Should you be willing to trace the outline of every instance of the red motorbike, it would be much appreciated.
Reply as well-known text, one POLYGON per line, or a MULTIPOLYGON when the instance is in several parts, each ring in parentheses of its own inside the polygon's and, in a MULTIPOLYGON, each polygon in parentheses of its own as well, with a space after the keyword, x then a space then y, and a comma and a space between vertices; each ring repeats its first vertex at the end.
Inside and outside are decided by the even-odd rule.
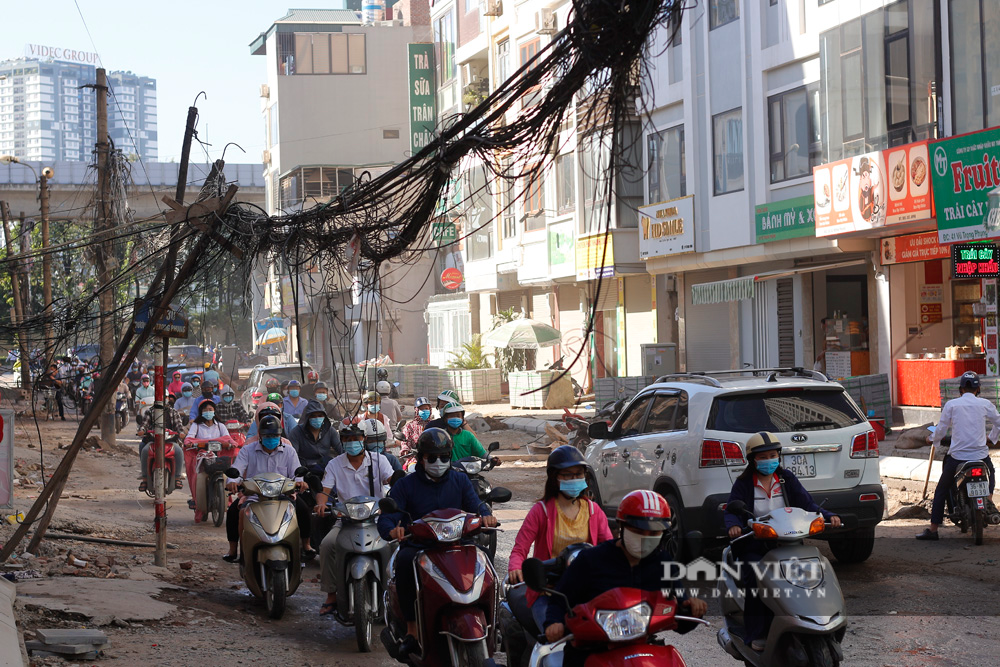
MULTIPOLYGON (((406 634, 406 625, 397 594, 395 574, 395 553, 388 566, 392 575, 385 593, 386 626, 380 637, 391 657, 412 666, 429 667, 475 667, 495 665, 492 659, 497 643, 496 615, 499 603, 499 590, 496 572, 487 554, 475 545, 475 536, 485 529, 480 516, 455 509, 436 510, 412 523, 409 536, 425 545, 413 561, 416 574, 416 608, 418 649, 406 655, 400 655, 399 644, 406 634)), ((492 502, 505 502, 510 499, 511 491, 497 487, 491 493, 492 502)), ((379 506, 383 513, 397 512, 398 507, 392 498, 383 498, 379 506)))
MULTIPOLYGON (((645 591, 633 588, 620 587, 609 590, 590 601, 575 606, 566 617, 567 634, 559 641, 549 644, 536 644, 529 663, 533 667, 562 664, 561 654, 567 644, 594 651, 585 661, 586 667, 684 667, 686 663, 677 649, 655 635, 678 629, 678 623, 683 621, 708 625, 706 621, 697 618, 677 615, 680 603, 675 597, 665 597, 661 591, 645 591)), ((528 559, 523 562, 522 570, 526 583, 533 589, 559 595, 556 591, 545 589, 546 571, 542 562, 536 559, 528 559)))
MULTIPOLYGON (((179 443, 178 433, 167 429, 164 452, 165 480, 165 493, 170 494, 175 488, 180 489, 184 485, 179 471, 184 462, 175 462, 174 457, 174 445, 179 443)), ((146 450, 146 460, 143 465, 143 477, 138 490, 146 492, 149 497, 155 497, 155 487, 153 483, 153 471, 155 463, 154 433, 147 430, 144 440, 149 440, 146 450)))
POLYGON ((236 420, 228 420, 225 424, 230 436, 239 450, 246 442, 245 425, 236 420))

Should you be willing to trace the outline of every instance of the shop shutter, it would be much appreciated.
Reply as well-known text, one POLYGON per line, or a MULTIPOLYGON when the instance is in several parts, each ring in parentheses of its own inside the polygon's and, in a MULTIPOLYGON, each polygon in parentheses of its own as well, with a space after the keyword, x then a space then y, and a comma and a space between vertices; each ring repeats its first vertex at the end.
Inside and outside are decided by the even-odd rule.
POLYGON ((691 285, 729 279, 728 271, 724 269, 717 271, 686 273, 685 278, 685 331, 687 366, 687 371, 728 370, 731 364, 729 302, 692 306, 691 293, 691 285))
POLYGON ((516 291, 510 291, 500 292, 497 296, 497 304, 498 312, 507 310, 511 308, 517 313, 521 310, 522 306, 521 298, 525 292, 518 290, 516 291))
POLYGON ((795 365, 795 336, 793 294, 793 278, 783 278, 776 280, 779 363, 780 367, 790 367, 795 365))
MULTIPOLYGON (((614 310, 618 307, 618 285, 616 279, 605 278, 600 283, 600 293, 598 296, 597 311, 614 310)), ((598 281, 591 281, 583 291, 588 304, 592 304, 598 288, 598 281)))
POLYGON ((536 292, 532 296, 532 308, 531 319, 550 325, 552 324, 552 319, 549 296, 549 291, 536 292))
POLYGON ((769 360, 769 318, 771 311, 768 297, 769 295, 766 283, 756 282, 752 284, 753 294, 752 306, 753 312, 753 341, 754 347, 753 366, 759 368, 764 368, 773 365, 769 360))

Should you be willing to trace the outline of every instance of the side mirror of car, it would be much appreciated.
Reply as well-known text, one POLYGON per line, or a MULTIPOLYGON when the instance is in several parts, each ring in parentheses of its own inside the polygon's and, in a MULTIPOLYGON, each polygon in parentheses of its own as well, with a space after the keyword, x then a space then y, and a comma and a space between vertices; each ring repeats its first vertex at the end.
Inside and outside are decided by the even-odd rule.
POLYGON ((389 514, 399 512, 399 507, 397 503, 393 498, 386 497, 381 499, 380 499, 378 504, 380 511, 384 514, 389 514))
POLYGON ((488 446, 488 451, 491 452, 496 451, 500 449, 500 443, 497 441, 493 441, 495 442, 491 442, 488 446))
POLYGON ((502 504, 510 501, 512 497, 512 492, 504 487, 495 487, 486 495, 486 500, 492 503, 497 503, 502 504))
POLYGON ((604 421, 596 421, 598 422, 591 423, 588 428, 588 435, 590 438, 595 440, 600 439, 608 439, 610 435, 608 424, 604 421))
POLYGON ((535 558, 528 558, 522 562, 522 575, 527 586, 531 589, 537 592, 541 592, 545 590, 547 582, 546 570, 542 560, 535 558))

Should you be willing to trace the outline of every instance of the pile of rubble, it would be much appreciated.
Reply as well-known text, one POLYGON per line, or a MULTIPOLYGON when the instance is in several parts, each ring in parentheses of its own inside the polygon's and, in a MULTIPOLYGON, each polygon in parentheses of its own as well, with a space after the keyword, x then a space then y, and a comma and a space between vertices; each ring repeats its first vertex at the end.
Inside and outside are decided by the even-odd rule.
POLYGON ((25 641, 25 647, 32 658, 60 658, 73 661, 82 660, 95 660, 104 656, 104 651, 111 647, 106 633, 93 629, 39 629, 33 633, 36 639, 25 641))

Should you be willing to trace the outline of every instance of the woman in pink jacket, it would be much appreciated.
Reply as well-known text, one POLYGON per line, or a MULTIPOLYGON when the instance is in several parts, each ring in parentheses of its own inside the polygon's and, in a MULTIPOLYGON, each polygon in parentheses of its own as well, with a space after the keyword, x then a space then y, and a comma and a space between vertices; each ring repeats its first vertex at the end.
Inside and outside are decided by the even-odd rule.
MULTIPOLYGON (((555 449, 547 458, 547 478, 542 499, 535 503, 527 515, 517 535, 509 561, 508 578, 511 585, 523 582, 521 566, 529 554, 529 547, 533 547, 533 557, 543 560, 556 556, 570 544, 585 542, 593 545, 613 539, 606 515, 596 503, 582 496, 587 487, 586 472, 589 467, 581 452, 573 446, 564 445, 555 449)), ((511 605, 520 604, 519 595, 526 587, 520 586, 512 590, 509 598, 511 605)), ((527 589, 524 602, 531 608, 538 596, 536 592, 527 589)))

